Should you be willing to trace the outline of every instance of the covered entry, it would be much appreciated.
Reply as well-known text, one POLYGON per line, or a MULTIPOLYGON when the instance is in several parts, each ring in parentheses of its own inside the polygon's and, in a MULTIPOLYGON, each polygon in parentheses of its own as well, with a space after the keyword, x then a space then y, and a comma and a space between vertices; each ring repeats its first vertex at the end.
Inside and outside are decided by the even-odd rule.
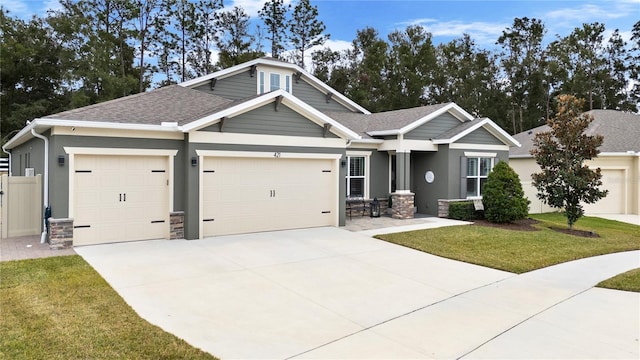
POLYGON ((288 229, 338 225, 338 154, 253 153, 239 152, 234 153, 203 151, 201 157, 201 181, 200 216, 201 226, 200 233, 202 237, 219 235, 288 229))

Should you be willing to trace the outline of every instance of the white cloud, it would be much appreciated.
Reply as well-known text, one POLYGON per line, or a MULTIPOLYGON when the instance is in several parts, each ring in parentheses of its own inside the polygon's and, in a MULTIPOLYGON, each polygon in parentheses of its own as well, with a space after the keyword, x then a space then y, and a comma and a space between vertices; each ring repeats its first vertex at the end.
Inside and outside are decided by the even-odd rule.
POLYGON ((469 34, 478 45, 493 45, 504 30, 510 25, 506 23, 477 22, 467 22, 456 20, 444 21, 428 18, 416 19, 399 24, 405 26, 414 25, 418 25, 422 26, 435 37, 460 38, 465 34, 469 34))
POLYGON ((624 17, 629 15, 620 10, 618 6, 609 7, 606 9, 597 5, 590 4, 586 4, 579 7, 565 8, 552 11, 545 13, 543 18, 549 21, 572 24, 587 22, 590 22, 596 20, 602 21, 606 19, 614 19, 624 17))
MULTIPOLYGON (((250 17, 258 17, 258 11, 262 9, 267 0, 232 0, 229 5, 226 5, 225 8, 232 8, 236 6, 242 7, 245 11, 250 17)), ((286 4, 290 4, 292 0, 285 0, 284 3, 286 4)))
POLYGON ((25 1, 19 0, 2 0, 1 6, 5 9, 9 11, 9 14, 14 16, 21 17, 29 16, 31 14, 31 10, 25 1))

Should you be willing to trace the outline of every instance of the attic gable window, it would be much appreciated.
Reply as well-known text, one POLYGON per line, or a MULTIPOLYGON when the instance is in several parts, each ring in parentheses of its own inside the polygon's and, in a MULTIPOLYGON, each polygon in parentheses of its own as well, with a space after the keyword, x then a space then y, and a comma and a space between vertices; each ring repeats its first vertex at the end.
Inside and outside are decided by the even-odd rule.
POLYGON ((287 74, 283 74, 276 72, 269 72, 268 76, 264 71, 260 71, 258 78, 258 93, 262 94, 268 91, 273 91, 281 89, 285 90, 287 92, 291 93, 291 75, 287 74))

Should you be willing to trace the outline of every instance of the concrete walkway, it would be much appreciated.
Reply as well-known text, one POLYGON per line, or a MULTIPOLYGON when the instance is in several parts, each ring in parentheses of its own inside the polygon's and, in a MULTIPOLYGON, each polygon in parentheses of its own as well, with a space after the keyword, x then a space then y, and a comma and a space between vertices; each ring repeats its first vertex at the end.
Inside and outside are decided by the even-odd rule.
POLYGON ((277 358, 323 359, 510 358, 638 358, 640 294, 591 288, 600 281, 640 266, 640 251, 613 254, 566 263, 521 275, 517 275, 438 257, 374 239, 364 235, 335 228, 317 228, 300 230, 218 237, 196 241, 164 240, 81 247, 76 249, 142 317, 196 346, 224 359, 277 358))

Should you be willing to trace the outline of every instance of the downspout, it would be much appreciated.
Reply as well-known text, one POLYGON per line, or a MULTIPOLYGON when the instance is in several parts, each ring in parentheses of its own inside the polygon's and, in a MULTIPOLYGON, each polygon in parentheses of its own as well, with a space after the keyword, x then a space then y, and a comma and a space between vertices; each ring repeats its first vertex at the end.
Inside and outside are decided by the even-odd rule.
POLYGON ((8 155, 9 162, 8 163, 8 173, 11 178, 12 174, 12 156, 11 152, 6 150, 3 145, 2 150, 2 151, 8 155))
MULTIPOLYGON (((44 140, 44 191, 44 213, 42 214, 46 214, 49 206, 49 191, 48 187, 49 177, 49 143, 48 138, 38 133, 32 127, 31 132, 34 137, 44 140)), ((43 231, 41 235, 41 244, 44 244, 46 242, 47 232, 46 220, 43 215, 43 231)))

